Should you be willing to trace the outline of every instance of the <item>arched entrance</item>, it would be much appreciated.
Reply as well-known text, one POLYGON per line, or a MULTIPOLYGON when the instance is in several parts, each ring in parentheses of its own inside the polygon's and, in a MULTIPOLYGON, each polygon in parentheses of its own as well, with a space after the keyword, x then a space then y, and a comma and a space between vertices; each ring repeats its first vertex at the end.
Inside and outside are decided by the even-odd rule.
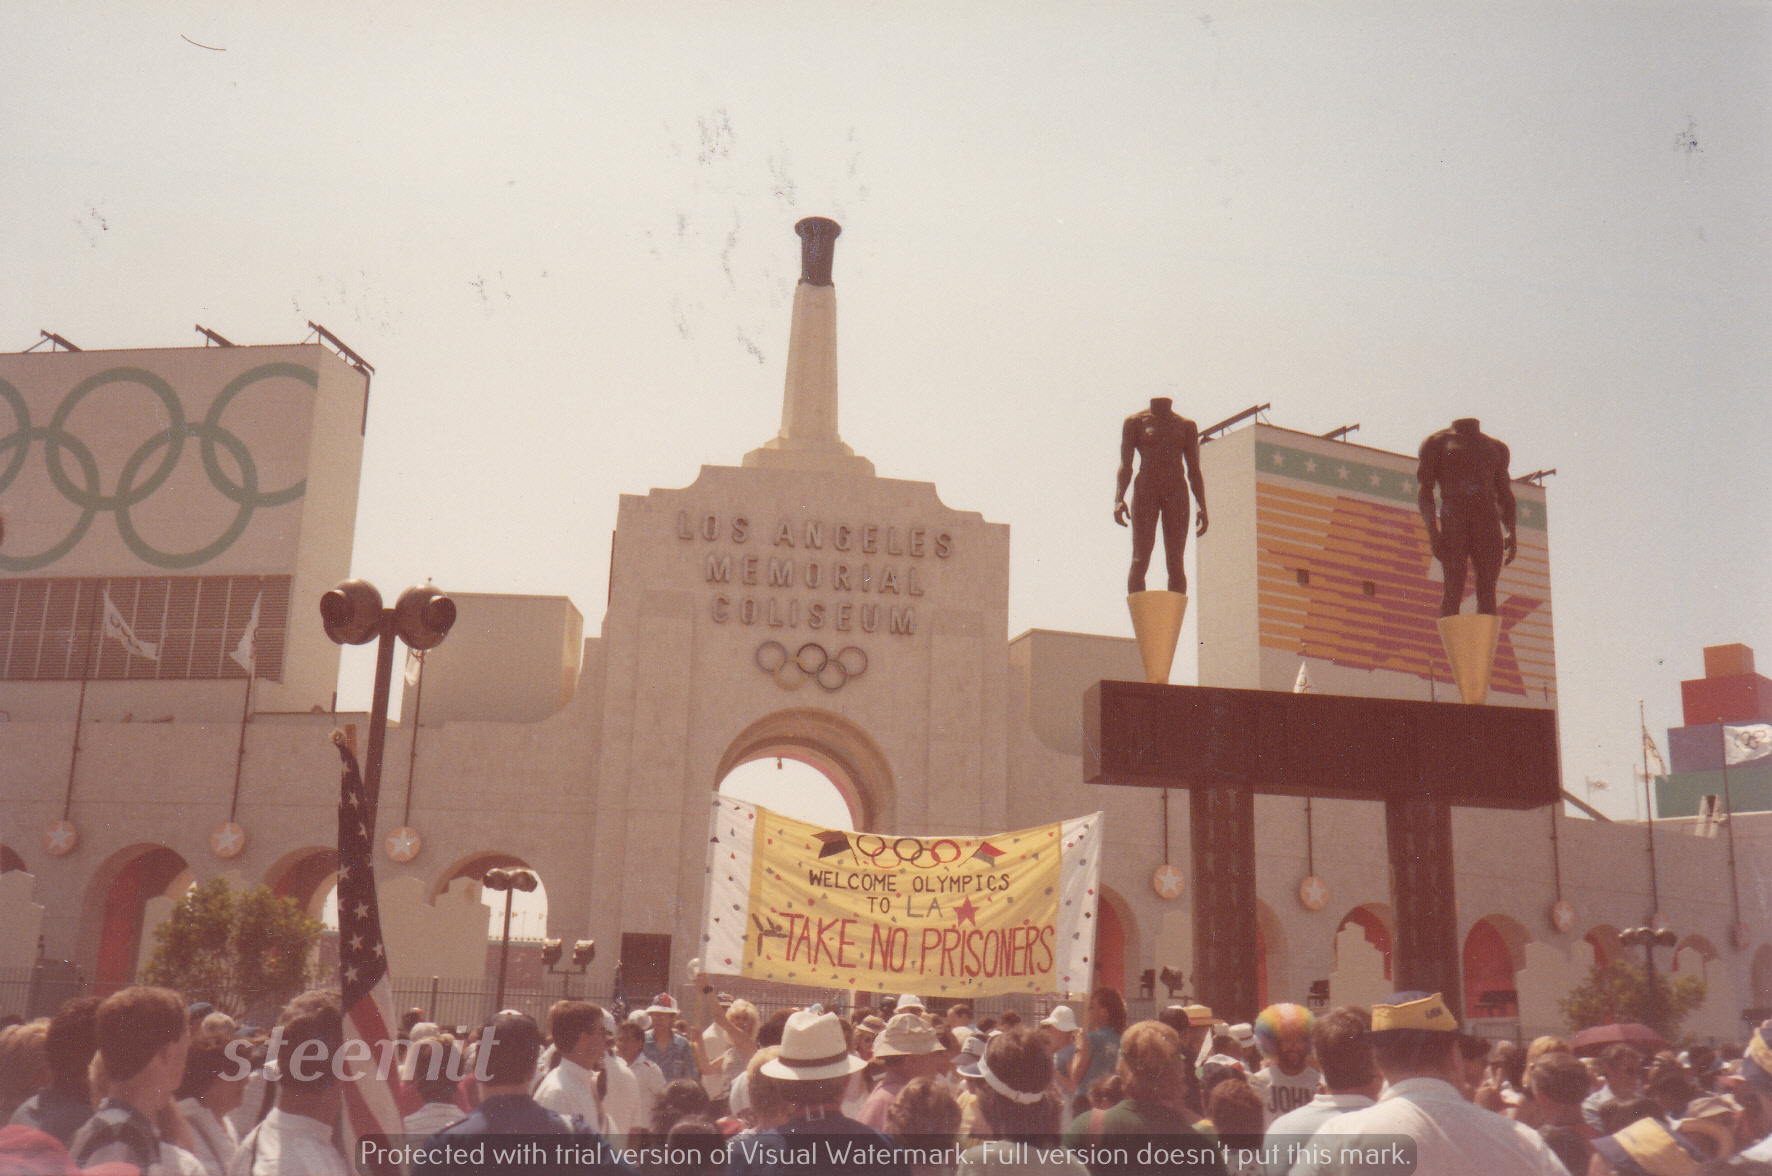
POLYGON ((1519 1014, 1516 974, 1524 962, 1524 945, 1528 937, 1516 922, 1507 916, 1491 914, 1477 921, 1466 936, 1461 960, 1464 989, 1464 1017, 1469 1020, 1518 1018, 1519 1014))
POLYGON ((875 832, 886 815, 897 811, 892 769, 880 747, 861 728, 839 714, 819 708, 805 707, 776 711, 752 723, 731 741, 719 762, 712 782, 716 788, 739 765, 764 758, 792 759, 814 767, 839 790, 852 816, 852 829, 875 832))
POLYGON ((442 872, 431 888, 429 898, 433 902, 460 879, 482 880, 488 871, 495 868, 526 869, 536 876, 537 884, 533 891, 497 891, 483 888, 480 901, 488 908, 488 941, 503 940, 503 917, 508 893, 512 912, 511 935, 513 940, 543 939, 548 935, 546 881, 540 871, 523 859, 503 851, 485 850, 466 855, 442 872))
POLYGON ((1271 1004, 1270 985, 1272 977, 1286 978, 1291 974, 1284 925, 1265 901, 1258 899, 1256 910, 1256 934, 1257 1004, 1261 1009, 1271 1004))
POLYGON ((320 917, 329 897, 335 889, 338 860, 336 849, 322 846, 311 846, 285 853, 264 874, 264 882, 277 896, 292 899, 313 917, 320 917))
POLYGON ((1110 888, 1102 886, 1098 904, 1095 948, 1091 963, 1093 969, 1091 991, 1102 986, 1113 988, 1123 996, 1127 993, 1126 943, 1136 941, 1135 936, 1129 933, 1135 926, 1134 917, 1129 906, 1121 896, 1110 888))
POLYGON ((1761 1009, 1772 1009, 1772 945, 1761 945, 1756 952, 1751 966, 1750 979, 1753 1007, 1761 1009))
POLYGON ((1351 924, 1360 928, 1366 940, 1380 955, 1382 960, 1383 978, 1388 981, 1392 979, 1392 950, 1393 940, 1390 925, 1390 910, 1385 904, 1367 903, 1351 908, 1337 927, 1338 932, 1351 924))
POLYGON ((1598 924, 1589 930, 1583 938, 1593 947, 1596 964, 1603 965, 1622 955, 1622 946, 1618 939, 1619 929, 1609 924, 1598 924))
POLYGON ((149 900, 159 897, 177 898, 191 882, 189 866, 179 853, 164 845, 141 843, 117 851, 95 871, 88 887, 84 925, 92 950, 94 991, 104 996, 132 983, 143 948, 144 916, 149 900))
POLYGON ((854 830, 857 822, 849 801, 854 789, 843 789, 821 768, 790 752, 772 758, 765 756, 737 765, 718 785, 720 793, 826 829, 854 830))

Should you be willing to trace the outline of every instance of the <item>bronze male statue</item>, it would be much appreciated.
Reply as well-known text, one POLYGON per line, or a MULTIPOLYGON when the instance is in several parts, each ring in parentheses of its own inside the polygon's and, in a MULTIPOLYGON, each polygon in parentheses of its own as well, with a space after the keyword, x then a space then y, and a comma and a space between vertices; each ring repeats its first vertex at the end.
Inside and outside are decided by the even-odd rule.
POLYGON ((1128 585, 1129 594, 1143 592, 1159 518, 1162 522, 1169 592, 1186 593, 1183 559, 1189 520, 1189 487, 1198 506, 1196 535, 1203 536, 1209 528, 1203 480, 1200 468, 1198 431, 1194 422, 1173 412, 1171 398, 1152 398, 1149 409, 1133 413, 1124 423, 1114 513, 1116 523, 1127 526, 1128 509, 1125 498, 1129 484, 1133 492, 1130 515, 1133 538, 1133 554, 1128 585), (1137 476, 1133 477, 1134 452, 1141 456, 1137 476))
POLYGON ((1477 612, 1493 616, 1496 612, 1496 586, 1501 567, 1514 561, 1517 549, 1516 504, 1508 474, 1510 455, 1507 445, 1480 432, 1477 418, 1464 418, 1426 438, 1419 449, 1418 504, 1434 556, 1442 563, 1444 586, 1440 615, 1453 616, 1459 612, 1464 590, 1467 563, 1474 567, 1477 612), (1440 493, 1436 519, 1435 487, 1440 493))

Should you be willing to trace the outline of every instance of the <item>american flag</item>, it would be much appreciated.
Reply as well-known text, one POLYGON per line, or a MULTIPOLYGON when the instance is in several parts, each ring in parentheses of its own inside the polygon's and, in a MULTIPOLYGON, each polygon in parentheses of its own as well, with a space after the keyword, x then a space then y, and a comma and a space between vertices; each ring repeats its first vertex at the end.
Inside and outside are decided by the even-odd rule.
MULTIPOLYGON (((343 761, 338 833, 338 884, 340 935, 340 970, 345 1042, 360 1040, 368 1045, 368 1057, 342 1085, 350 1144, 367 1135, 397 1136, 403 1132, 403 1121, 393 1093, 394 1070, 385 1059, 392 1058, 392 1034, 388 1031, 391 995, 372 865, 375 816, 356 759, 344 731, 335 731, 332 737, 343 761)), ((390 1163, 376 1170, 390 1176, 400 1171, 390 1163)), ((362 1050, 341 1051, 341 1056, 360 1055, 362 1050)))

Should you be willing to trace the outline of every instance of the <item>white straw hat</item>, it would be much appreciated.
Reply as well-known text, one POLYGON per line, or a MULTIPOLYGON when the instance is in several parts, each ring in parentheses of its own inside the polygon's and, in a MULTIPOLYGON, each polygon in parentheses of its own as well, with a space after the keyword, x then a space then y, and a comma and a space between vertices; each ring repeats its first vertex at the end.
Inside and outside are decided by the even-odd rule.
POLYGON ((761 1072, 773 1078, 789 1081, 812 1081, 846 1076, 864 1068, 867 1063, 848 1053, 839 1019, 832 1013, 816 1014, 803 1009, 789 1017, 784 1028, 779 1056, 762 1064, 761 1072))

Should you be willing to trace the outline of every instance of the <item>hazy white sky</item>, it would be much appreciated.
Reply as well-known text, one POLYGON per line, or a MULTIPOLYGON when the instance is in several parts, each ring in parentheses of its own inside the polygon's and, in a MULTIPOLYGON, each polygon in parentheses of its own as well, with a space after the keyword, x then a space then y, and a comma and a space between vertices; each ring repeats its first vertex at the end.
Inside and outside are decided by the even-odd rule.
POLYGON ((1706 644, 1745 641, 1772 663, 1767 412, 1772 11, 1766 4, 910 3, 12 3, 0 6, 7 65, 0 73, 0 346, 23 350, 46 327, 89 349, 194 345, 193 321, 243 343, 297 342, 320 321, 375 364, 354 570, 390 591, 430 575, 445 589, 564 593, 598 626, 617 495, 690 483, 701 463, 732 464, 776 430, 800 216, 837 218, 843 436, 885 476, 933 481, 948 504, 1012 525, 1011 635, 1032 627, 1128 634, 1123 591, 1128 536, 1109 519, 1119 420, 1158 393, 1204 424, 1267 401, 1272 423, 1314 433, 1359 421, 1358 442, 1404 452, 1456 416, 1473 415, 1512 446, 1516 473, 1555 466, 1548 489, 1566 785, 1608 779, 1601 807, 1631 815, 1639 698, 1659 742, 1706 644))

